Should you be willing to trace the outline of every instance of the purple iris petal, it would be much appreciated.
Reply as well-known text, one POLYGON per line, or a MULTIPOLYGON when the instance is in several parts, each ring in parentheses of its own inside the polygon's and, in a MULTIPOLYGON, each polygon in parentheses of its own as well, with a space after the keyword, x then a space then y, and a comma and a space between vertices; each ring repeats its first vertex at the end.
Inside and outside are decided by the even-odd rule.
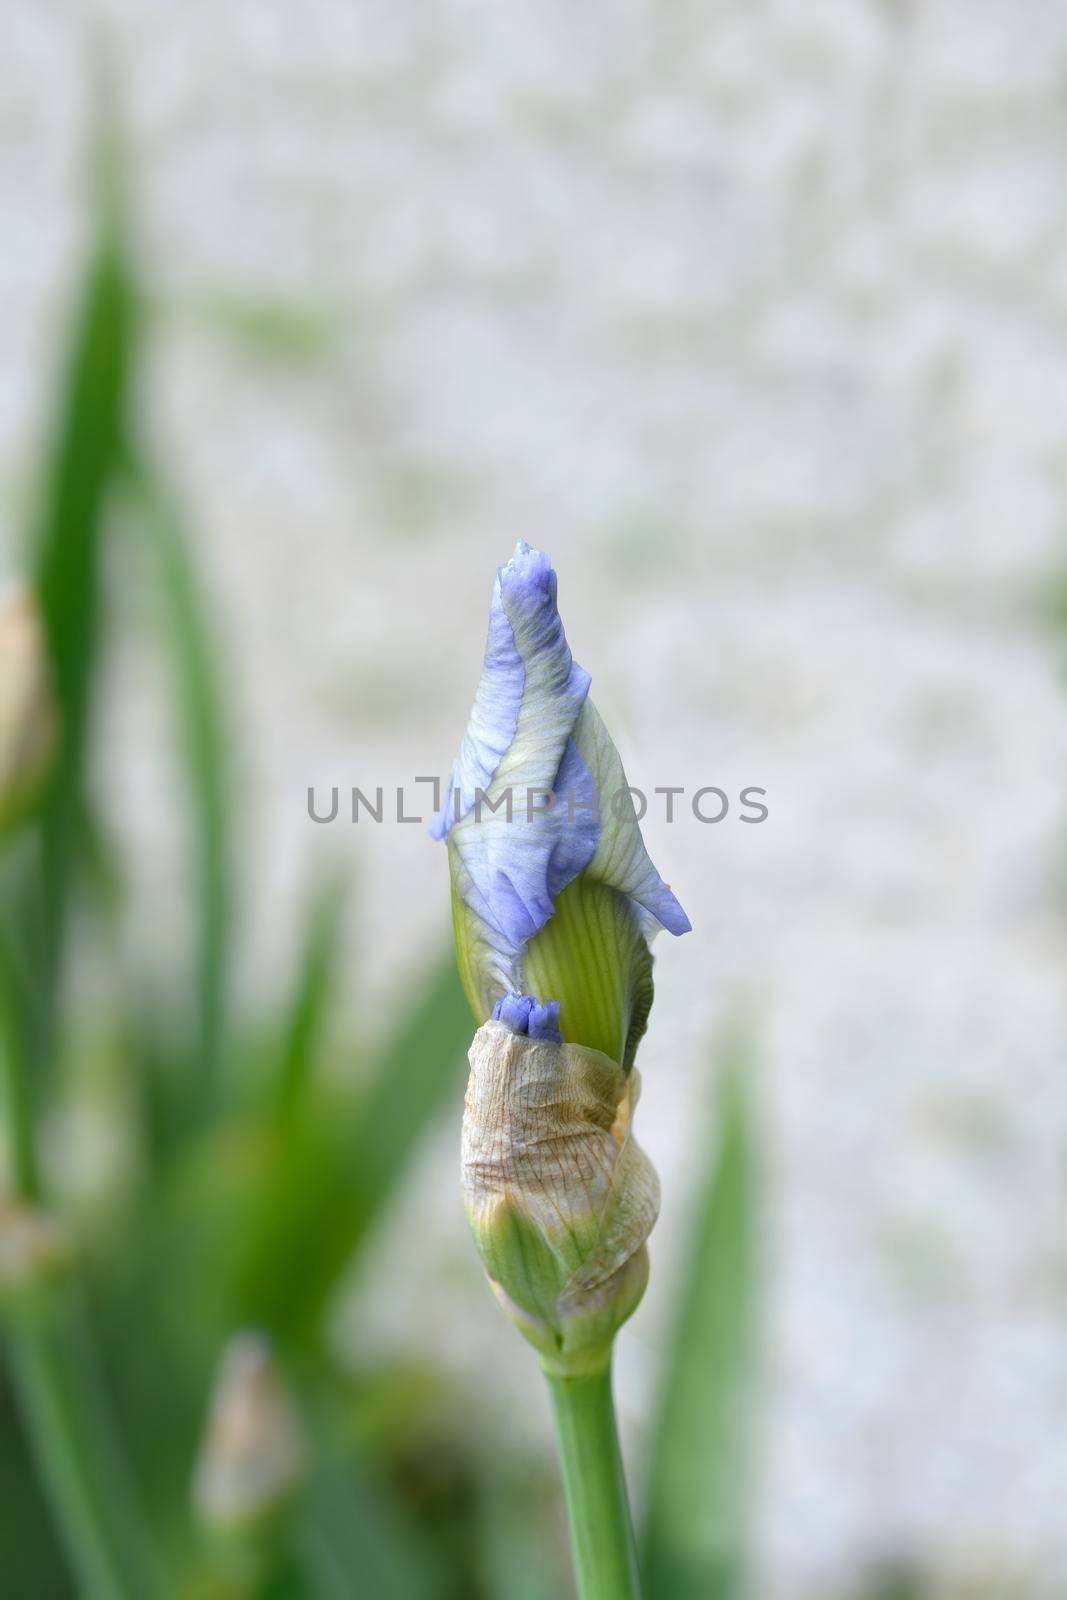
POLYGON ((572 658, 558 611, 556 576, 547 557, 520 541, 512 558, 498 569, 494 586, 484 666, 473 710, 444 803, 430 827, 438 839, 452 833, 465 869, 467 902, 515 951, 542 927, 553 913, 555 896, 587 865, 595 850, 599 824, 592 802, 596 793, 592 775, 570 736, 588 696, 590 677, 572 658))
POLYGON ((667 931, 676 936, 680 936, 693 930, 691 921, 669 886, 659 879, 650 892, 637 902, 656 919, 667 931))
POLYGON ((541 929, 553 913, 555 898, 589 862, 595 852, 599 828, 592 775, 573 741, 568 740, 560 767, 551 782, 551 794, 535 797, 532 822, 521 796, 509 824, 502 812, 496 825, 486 828, 479 840, 472 840, 466 859, 472 877, 483 898, 491 922, 516 949, 541 929))
POLYGON ((552 916, 558 896, 583 870, 628 897, 637 909, 649 938, 661 924, 675 934, 689 931, 685 913, 648 858, 635 816, 631 828, 613 812, 602 826, 597 804, 608 804, 626 782, 618 755, 588 697, 590 677, 572 658, 557 607, 557 580, 547 556, 519 541, 512 558, 498 569, 493 591, 484 664, 476 699, 443 806, 430 827, 436 838, 450 836, 454 879, 464 902, 484 926, 486 940, 505 967, 552 916))
POLYGON ((545 689, 573 726, 588 694, 590 675, 573 660, 557 606, 557 579, 548 557, 519 540, 512 558, 498 570, 497 582, 504 610, 511 624, 517 648, 529 674, 547 669, 545 689))
POLYGON ((558 1026, 560 1009, 560 1001, 550 1000, 542 1003, 534 996, 509 993, 501 997, 493 1007, 492 1018, 505 1024, 513 1033, 562 1044, 562 1035, 558 1026))
MULTIPOLYGON (((497 570, 491 602, 487 642, 480 682, 460 751, 455 761, 444 803, 429 826, 433 837, 444 840, 454 822, 466 816, 475 805, 477 790, 487 791, 515 737, 528 678, 535 675, 550 707, 553 725, 563 724, 563 737, 570 732, 587 696, 591 678, 572 658, 557 607, 557 579, 548 557, 519 540, 512 558, 497 570)), ((550 786, 559 756, 552 760, 551 769, 527 781, 550 786)))
POLYGON ((589 862, 595 851, 600 828, 597 793, 592 773, 573 740, 569 738, 553 786, 555 801, 553 819, 556 823, 556 837, 549 856, 546 875, 548 892, 553 901, 589 862))
POLYGON ((514 739, 525 680, 525 666, 517 648, 513 628, 502 603, 501 568, 496 575, 490 609, 488 635, 481 678, 461 748, 454 764, 444 804, 429 825, 431 836, 444 840, 453 821, 467 814, 475 803, 476 789, 487 791, 501 759, 514 739), (457 789, 461 795, 458 807, 453 794, 457 789))
POLYGON ((638 819, 619 754, 592 702, 587 701, 575 730, 575 742, 600 791, 601 802, 607 810, 607 819, 598 836, 596 853, 589 866, 589 876, 624 894, 637 908, 646 937, 652 939, 660 926, 677 935, 690 931, 691 923, 668 885, 661 878, 645 848, 638 819))

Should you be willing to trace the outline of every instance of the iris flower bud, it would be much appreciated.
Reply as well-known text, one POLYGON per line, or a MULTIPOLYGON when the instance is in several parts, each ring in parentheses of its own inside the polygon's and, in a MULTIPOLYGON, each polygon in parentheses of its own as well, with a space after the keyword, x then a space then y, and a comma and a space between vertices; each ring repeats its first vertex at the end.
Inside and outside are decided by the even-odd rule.
POLYGON ((58 743, 59 719, 53 696, 38 607, 32 593, 21 586, 0 597, 0 837, 7 832, 31 809, 48 778, 58 743))
POLYGON ((649 940, 662 928, 681 935, 691 927, 683 909, 648 857, 618 753, 589 697, 590 677, 572 658, 558 611, 556 575, 547 557, 521 542, 495 577, 482 679, 443 805, 430 830, 448 843, 453 893, 453 920, 461 979, 478 1023, 488 1020, 502 994, 536 993, 559 1001, 562 1038, 596 1048, 629 1069, 653 1000, 649 940))
POLYGON ((659 1180, 630 1129, 640 1081, 632 1063, 652 1002, 650 940, 662 928, 681 935, 691 924, 647 855, 619 756, 588 696, 590 677, 572 658, 557 608, 557 578, 546 556, 521 543, 495 576, 482 678, 446 796, 430 832, 448 841, 457 957, 464 988, 480 1027, 473 1042, 463 1133, 463 1185, 468 1216, 493 1289, 550 1373, 573 1378, 605 1368, 615 1333, 640 1301, 649 1272, 646 1242, 658 1212, 659 1180))

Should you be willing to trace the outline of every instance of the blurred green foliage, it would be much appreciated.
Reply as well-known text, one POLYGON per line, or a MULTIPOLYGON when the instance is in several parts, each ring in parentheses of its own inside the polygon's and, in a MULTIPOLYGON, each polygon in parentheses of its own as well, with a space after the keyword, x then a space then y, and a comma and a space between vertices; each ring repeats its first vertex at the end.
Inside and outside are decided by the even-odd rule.
POLYGON ((750 1496, 758 1337, 757 1297, 760 1273, 759 1169, 751 1097, 752 1066, 748 1044, 739 1034, 727 1043, 716 1118, 717 1151, 697 1213, 671 1357, 668 1361, 651 1469, 643 1555, 648 1600, 738 1600, 745 1590, 747 1511, 750 1496))
POLYGON ((218 290, 200 298, 190 309, 202 323, 264 361, 284 367, 301 367, 314 364, 332 353, 344 325, 344 318, 339 310, 268 297, 239 294, 226 290, 218 290))
POLYGON ((40 849, 14 892, 5 898, 5 923, 16 933, 31 1023, 34 1055, 40 1071, 46 1070, 55 1043, 55 1010, 61 974, 74 858, 85 835, 86 807, 84 780, 93 696, 92 691, 101 635, 101 573, 103 532, 108 499, 115 486, 125 424, 137 326, 137 299, 126 261, 117 139, 110 130, 98 138, 92 177, 96 195, 96 227, 77 313, 52 441, 44 462, 40 522, 36 544, 36 585, 63 721, 59 759, 39 818, 40 849))
POLYGON ((143 444, 135 454, 128 451, 123 465, 155 559, 172 670, 173 694, 194 835, 198 917, 198 953, 195 965, 195 1020, 190 1052, 193 1069, 188 1075, 183 1106, 191 1123, 210 1111, 217 1091, 225 1036, 228 984, 231 887, 231 829, 226 726, 220 674, 209 625, 175 496, 150 464, 143 444))
MULTIPOLYGON (((320 1073, 341 957, 343 898, 335 885, 314 900, 287 1015, 229 1024, 227 972, 236 932, 231 912, 232 792, 224 680, 177 499, 133 425, 129 393, 136 362, 139 296, 128 252, 117 144, 109 131, 96 147, 97 221, 45 470, 36 580, 64 728, 63 755, 31 831, 3 864, 3 913, 12 969, 0 1009, 6 1084, 33 1083, 33 1096, 5 1112, 14 1152, 27 1128, 28 1163, 12 1167, 12 1182, 29 1199, 40 1191, 33 1128, 76 1091, 75 1020, 64 1013, 61 980, 70 909, 99 866, 102 835, 89 812, 85 780, 92 740, 94 681, 108 642, 102 574, 115 501, 123 499, 148 551, 171 668, 174 720, 186 776, 195 866, 189 878, 197 910, 194 990, 172 994, 156 1018, 141 1011, 136 972, 116 974, 129 1013, 116 1026, 108 1077, 129 1087, 112 1108, 134 1119, 127 1138, 146 1153, 113 1208, 76 1220, 83 1256, 82 1283, 43 1291, 31 1313, 9 1318, 7 1348, 38 1470, 83 1592, 94 1595, 293 1593, 433 1596, 467 1591, 441 1577, 433 1546, 438 1517, 393 1488, 390 1458, 367 1455, 359 1419, 369 1383, 336 1370, 323 1338, 331 1297, 403 1176, 420 1134, 443 1103, 459 1094, 470 1024, 450 957, 443 956, 381 1049, 359 1049, 349 1074, 320 1073), (239 1572, 199 1537, 188 1505, 190 1478, 215 1364, 229 1334, 251 1321, 270 1331, 286 1358, 318 1449, 307 1489, 272 1571, 239 1572), (189 1020, 173 1037, 170 1018, 189 1020)), ((3 1594, 68 1593, 16 1429, 4 1430, 0 1475, 18 1486, 0 1505, 3 1594)), ((94 910, 116 920, 125 914, 120 891, 94 910)))

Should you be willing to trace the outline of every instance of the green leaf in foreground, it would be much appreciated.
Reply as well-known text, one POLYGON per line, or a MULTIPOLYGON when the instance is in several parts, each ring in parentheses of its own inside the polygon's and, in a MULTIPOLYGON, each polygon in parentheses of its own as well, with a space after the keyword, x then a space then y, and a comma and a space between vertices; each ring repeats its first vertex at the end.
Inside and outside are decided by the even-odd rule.
POLYGON ((722 1077, 719 1108, 719 1148, 699 1210, 654 1445, 644 1543, 645 1600, 733 1600, 743 1592, 746 1522, 753 1415, 754 1346, 756 1342, 759 1235, 759 1172, 749 1092, 750 1072, 746 1051, 734 1046, 722 1077))
POLYGON ((277 1082, 277 1104, 280 1115, 291 1115, 300 1109, 319 1057, 343 950, 342 923, 345 906, 345 886, 343 882, 330 881, 320 885, 312 900, 296 984, 283 1030, 277 1082))
POLYGON ((404 1176, 416 1143, 445 1104, 460 1090, 471 1033, 470 1017, 450 954, 438 963, 421 993, 415 995, 362 1096, 352 1106, 333 1106, 297 1119, 287 1131, 273 1165, 270 1187, 256 1208, 255 1226, 237 1276, 235 1316, 262 1326, 281 1339, 307 1337, 317 1329, 327 1301, 352 1256, 404 1176))
POLYGON ((81 294, 44 479, 36 559, 36 581, 62 722, 62 739, 57 764, 42 810, 42 871, 27 880, 15 918, 20 934, 32 928, 39 939, 38 975, 33 984, 39 1033, 36 1054, 48 1058, 53 1035, 55 998, 61 970, 71 875, 84 808, 83 792, 94 674, 100 646, 100 593, 104 515, 119 460, 136 331, 136 294, 126 252, 116 134, 110 130, 100 136, 96 153, 98 197, 95 238, 81 294))
POLYGON ((88 1322, 77 1296, 65 1285, 52 1286, 27 1315, 13 1318, 7 1332, 7 1351, 32 1451, 70 1562, 86 1594, 123 1600, 149 1600, 160 1593, 155 1563, 118 1442, 113 1435, 111 1419, 88 1336, 88 1322))
POLYGON ((196 969, 197 1027, 191 1050, 195 1069, 189 1076, 194 1118, 211 1110, 217 1098, 225 1033, 231 900, 231 834, 225 728, 220 674, 206 607, 177 501, 152 465, 142 457, 127 463, 137 505, 156 560, 172 673, 176 717, 179 724, 195 837, 198 937, 196 969))
MULTIPOLYGON (((35 554, 35 579, 61 720, 61 747, 40 812, 40 851, 23 858, 2 909, 12 931, 12 978, 5 997, 4 1051, 9 1078, 8 1113, 15 1124, 12 1181, 27 1195, 38 1187, 33 1152, 33 1117, 42 1096, 30 1093, 29 1072, 50 1066, 58 1029, 58 1002, 73 875, 85 841, 85 788, 94 680, 101 640, 102 549, 108 498, 118 471, 136 327, 136 295, 126 253, 117 131, 109 119, 97 139, 94 238, 83 282, 44 477, 41 519, 35 554)), ((112 1427, 107 1397, 99 1382, 90 1321, 75 1291, 60 1283, 43 1291, 40 1302, 12 1316, 6 1339, 24 1430, 68 1558, 86 1595, 147 1599, 157 1593, 154 1559, 112 1427)))
POLYGON ((375 1481, 350 1454, 346 1457, 320 1433, 316 1439, 317 1469, 294 1540, 294 1556, 308 1596, 320 1600, 439 1600, 446 1587, 438 1575, 433 1548, 418 1529, 405 1506, 388 1484, 375 1481))

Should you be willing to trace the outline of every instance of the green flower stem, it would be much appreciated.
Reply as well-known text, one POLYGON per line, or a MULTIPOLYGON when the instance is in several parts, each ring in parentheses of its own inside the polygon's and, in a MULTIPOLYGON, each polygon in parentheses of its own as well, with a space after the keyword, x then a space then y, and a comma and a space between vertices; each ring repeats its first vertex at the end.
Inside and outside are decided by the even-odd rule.
POLYGON ((640 1590, 634 1537, 618 1440, 609 1364, 601 1374, 573 1379, 546 1374, 554 1409, 580 1600, 639 1600, 640 1590))

